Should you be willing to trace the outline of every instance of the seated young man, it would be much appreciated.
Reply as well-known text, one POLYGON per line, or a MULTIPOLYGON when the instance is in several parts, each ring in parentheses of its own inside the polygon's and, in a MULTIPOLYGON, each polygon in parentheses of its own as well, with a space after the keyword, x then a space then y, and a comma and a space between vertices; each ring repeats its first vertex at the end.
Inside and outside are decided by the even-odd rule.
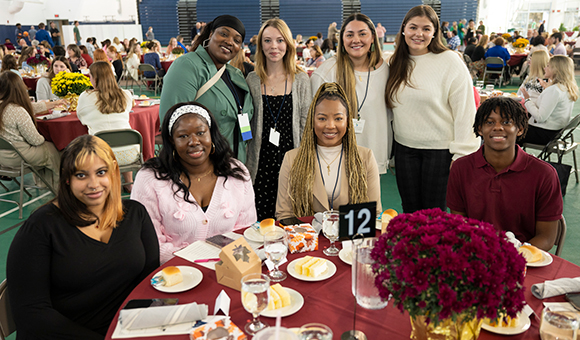
POLYGON ((557 173, 551 165, 523 151, 516 143, 516 139, 524 136, 528 126, 528 118, 521 104, 512 99, 501 97, 494 97, 483 102, 476 113, 474 128, 475 133, 483 138, 484 144, 479 150, 454 162, 450 172, 447 191, 447 204, 451 212, 491 223, 499 230, 512 231, 518 240, 530 243, 543 250, 550 250, 554 244, 557 233, 557 225, 563 210, 563 202, 557 173))

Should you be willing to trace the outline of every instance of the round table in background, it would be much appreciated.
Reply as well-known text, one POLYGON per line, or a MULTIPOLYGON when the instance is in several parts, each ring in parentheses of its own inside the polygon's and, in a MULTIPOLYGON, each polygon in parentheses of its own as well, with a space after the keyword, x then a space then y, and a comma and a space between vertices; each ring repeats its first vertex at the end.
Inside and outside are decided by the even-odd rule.
POLYGON ((29 90, 31 90, 35 91, 36 89, 37 83, 39 78, 41 77, 31 77, 23 76, 22 78, 25 84, 29 90))

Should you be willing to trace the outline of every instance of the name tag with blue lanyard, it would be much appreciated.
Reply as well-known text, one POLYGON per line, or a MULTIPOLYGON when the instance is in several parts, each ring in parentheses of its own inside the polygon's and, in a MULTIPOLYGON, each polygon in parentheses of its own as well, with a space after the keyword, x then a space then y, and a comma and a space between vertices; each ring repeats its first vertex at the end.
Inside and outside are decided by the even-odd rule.
POLYGON ((237 115, 239 127, 240 127, 240 131, 243 141, 246 141, 252 139, 252 134, 249 120, 249 116, 247 113, 243 113, 243 109, 241 105, 241 102, 238 96, 234 86, 227 71, 226 72, 226 78, 230 84, 226 83, 226 84, 231 91, 238 107, 238 115, 237 115))

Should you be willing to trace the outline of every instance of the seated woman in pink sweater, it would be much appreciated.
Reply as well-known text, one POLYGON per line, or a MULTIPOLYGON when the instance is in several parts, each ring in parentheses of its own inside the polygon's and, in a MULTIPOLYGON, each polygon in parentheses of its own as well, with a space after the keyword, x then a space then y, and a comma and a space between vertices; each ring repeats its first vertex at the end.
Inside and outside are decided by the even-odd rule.
POLYGON ((193 102, 176 104, 169 109, 162 124, 163 146, 158 157, 148 160, 136 176, 131 198, 140 202, 146 207, 153 222, 158 237, 160 248, 160 259, 163 264, 172 257, 174 252, 198 240, 202 240, 215 235, 246 227, 257 220, 254 198, 254 192, 248 171, 242 163, 235 159, 227 141, 220 133, 214 117, 204 106, 193 102))

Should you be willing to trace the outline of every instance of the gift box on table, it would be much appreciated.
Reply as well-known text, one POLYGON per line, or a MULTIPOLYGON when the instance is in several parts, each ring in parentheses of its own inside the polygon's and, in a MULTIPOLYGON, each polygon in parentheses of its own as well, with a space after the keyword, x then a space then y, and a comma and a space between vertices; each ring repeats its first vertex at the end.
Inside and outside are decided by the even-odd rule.
POLYGON ((314 228, 309 224, 301 224, 299 225, 293 225, 287 226, 279 225, 287 232, 288 236, 288 241, 289 249, 291 253, 299 253, 316 250, 318 249, 318 234, 314 228))
POLYGON ((239 291, 241 290, 241 280, 243 276, 252 273, 261 273, 261 260, 249 245, 243 236, 224 247, 223 247, 219 255, 220 261, 216 263, 215 267, 216 277, 218 283, 239 291))

